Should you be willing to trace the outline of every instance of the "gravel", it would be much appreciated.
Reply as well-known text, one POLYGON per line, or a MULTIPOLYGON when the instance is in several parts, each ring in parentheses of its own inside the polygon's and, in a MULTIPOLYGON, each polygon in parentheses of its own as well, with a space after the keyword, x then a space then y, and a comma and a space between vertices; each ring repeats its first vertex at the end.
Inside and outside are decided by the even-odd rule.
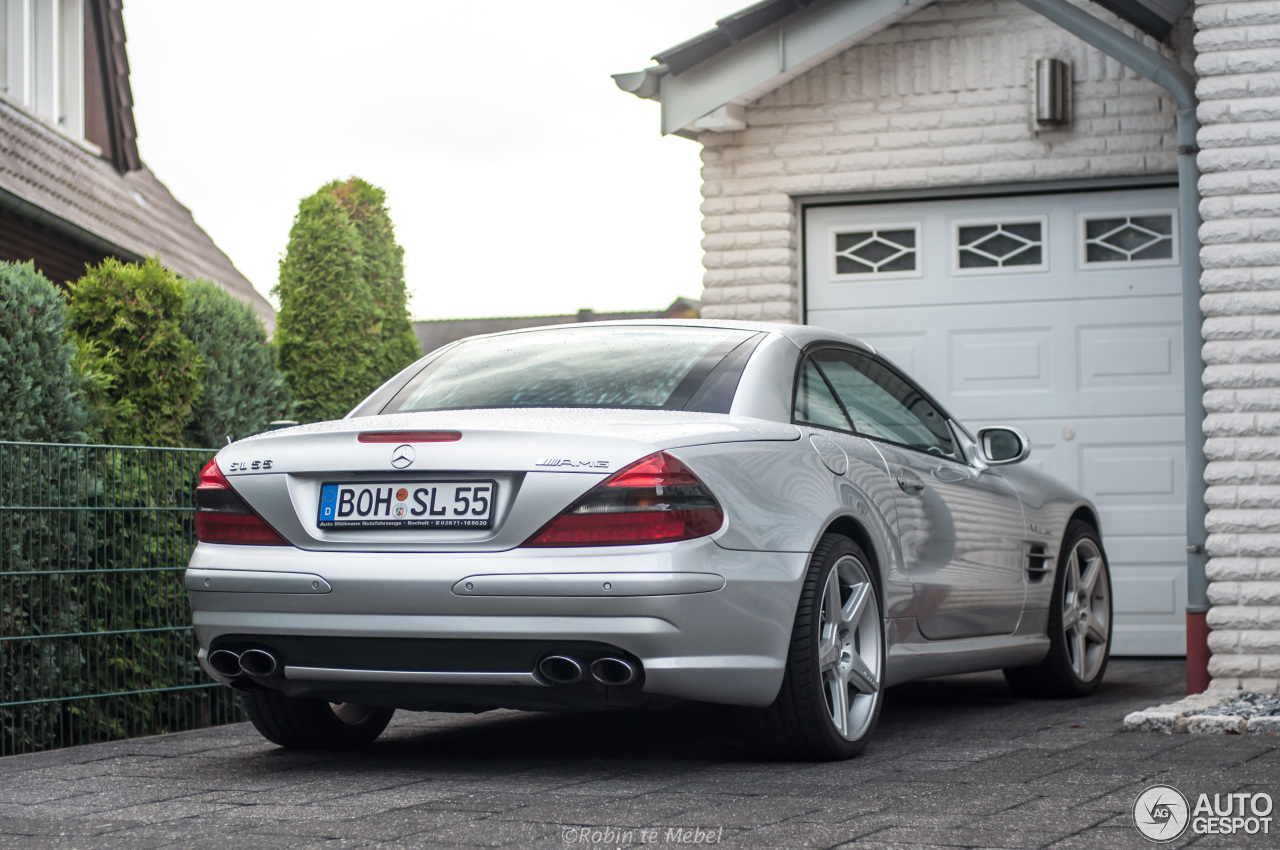
POLYGON ((1195 712, 1200 715, 1227 715, 1246 718, 1263 717, 1280 717, 1280 695, 1249 692, 1243 692, 1232 701, 1195 712))

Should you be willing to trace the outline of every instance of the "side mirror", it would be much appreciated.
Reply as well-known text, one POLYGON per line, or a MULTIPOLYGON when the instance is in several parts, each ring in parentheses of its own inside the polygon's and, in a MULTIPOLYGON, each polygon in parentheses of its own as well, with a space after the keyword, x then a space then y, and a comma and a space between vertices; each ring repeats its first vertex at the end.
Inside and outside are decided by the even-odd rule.
POLYGON ((990 466, 1013 464, 1024 460, 1030 455, 1031 445, 1029 438, 1017 428, 1002 426, 995 426, 980 429, 977 433, 977 440, 984 462, 990 466))

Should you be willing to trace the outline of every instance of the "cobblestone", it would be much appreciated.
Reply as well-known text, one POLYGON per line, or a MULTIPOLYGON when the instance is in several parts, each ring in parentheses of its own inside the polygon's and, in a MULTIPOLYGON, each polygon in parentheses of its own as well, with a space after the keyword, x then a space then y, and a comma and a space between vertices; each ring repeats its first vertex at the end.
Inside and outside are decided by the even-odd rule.
MULTIPOLYGON (((679 837, 716 834, 720 847, 1147 847, 1132 824, 1133 801, 1150 784, 1172 784, 1188 796, 1261 790, 1280 797, 1280 728, 1240 735, 1124 735, 1122 717, 1142 707, 1175 700, 1183 690, 1182 660, 1114 660, 1101 689, 1087 700, 1024 700, 1013 696, 998 673, 953 677, 891 688, 875 738, 861 756, 845 763, 819 764, 764 761, 752 750, 730 712, 709 707, 567 715, 496 712, 475 716, 399 713, 384 737, 366 750, 309 754, 276 749, 245 725, 0 759, 0 848, 366 848, 638 846, 675 846, 679 837)), ((1247 836, 1235 836, 1229 846, 1248 846, 1247 836)))

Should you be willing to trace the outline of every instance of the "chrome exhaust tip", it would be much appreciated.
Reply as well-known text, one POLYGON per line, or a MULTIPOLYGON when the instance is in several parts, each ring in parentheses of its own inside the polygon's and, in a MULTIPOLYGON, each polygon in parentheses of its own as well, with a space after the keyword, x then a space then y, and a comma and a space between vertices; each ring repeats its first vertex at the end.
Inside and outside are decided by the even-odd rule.
POLYGON ((272 675, 276 672, 278 665, 276 658, 271 653, 261 649, 250 649, 243 652, 239 657, 239 666, 241 671, 247 675, 259 677, 267 677, 272 675))
POLYGON ((217 650, 207 655, 207 663, 218 673, 227 677, 236 677, 242 674, 239 654, 229 650, 217 650))
POLYGON ((573 658, 563 656, 553 655, 543 658, 538 665, 538 671, 547 680, 556 684, 570 684, 580 681, 585 674, 581 664, 573 658))
POLYGON ((624 660, 616 658, 601 658, 593 662, 590 667, 591 675, 596 681, 606 685, 619 686, 628 684, 635 680, 638 673, 632 664, 624 660))

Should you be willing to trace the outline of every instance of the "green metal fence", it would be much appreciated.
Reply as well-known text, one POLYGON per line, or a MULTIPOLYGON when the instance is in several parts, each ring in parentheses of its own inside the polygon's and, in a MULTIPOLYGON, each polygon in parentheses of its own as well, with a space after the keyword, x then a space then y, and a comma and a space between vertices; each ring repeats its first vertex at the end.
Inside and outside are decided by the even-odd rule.
POLYGON ((201 450, 0 442, 0 755, 203 727, 243 719, 230 691, 212 682, 199 667, 182 574, 194 544, 194 490, 200 470, 214 452, 201 450))

